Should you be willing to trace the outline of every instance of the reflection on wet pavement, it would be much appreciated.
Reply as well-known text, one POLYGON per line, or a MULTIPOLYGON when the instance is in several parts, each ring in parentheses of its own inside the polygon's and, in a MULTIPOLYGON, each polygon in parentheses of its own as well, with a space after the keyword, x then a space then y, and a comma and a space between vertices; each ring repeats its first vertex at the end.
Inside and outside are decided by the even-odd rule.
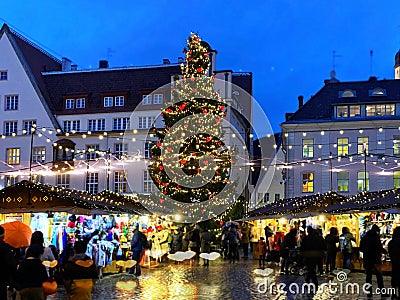
MULTIPOLYGON (((165 300, 208 299, 236 299, 240 300, 253 299, 313 299, 317 300, 332 299, 368 299, 361 291, 359 295, 334 292, 327 290, 323 293, 318 293, 314 296, 310 295, 278 293, 271 294, 263 291, 266 283, 271 284, 283 283, 287 286, 294 282, 300 285, 304 282, 304 278, 297 275, 279 275, 277 267, 272 274, 268 276, 255 275, 254 270, 258 268, 258 262, 251 260, 242 260, 234 264, 219 259, 211 262, 209 268, 201 265, 191 266, 187 263, 173 264, 165 264, 160 267, 152 269, 142 269, 142 276, 136 278, 131 275, 121 274, 106 276, 97 282, 93 291, 93 299, 97 300, 108 299, 144 299, 155 300, 161 299, 165 300)), ((366 276, 361 273, 351 273, 347 282, 363 284, 366 276)), ((67 299, 64 288, 60 286, 57 294, 46 298, 50 300, 67 299)), ((320 284, 330 281, 338 283, 335 277, 319 277, 320 284)), ((385 276, 385 286, 390 288, 390 277, 385 276)), ((379 295, 369 299, 382 299, 379 295)))

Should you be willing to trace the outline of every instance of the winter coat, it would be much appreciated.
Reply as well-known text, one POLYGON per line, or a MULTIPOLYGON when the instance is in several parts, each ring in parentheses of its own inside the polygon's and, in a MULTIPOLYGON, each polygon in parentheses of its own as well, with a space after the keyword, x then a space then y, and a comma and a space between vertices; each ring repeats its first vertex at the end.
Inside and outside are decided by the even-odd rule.
POLYGON ((335 254, 338 250, 338 248, 336 244, 339 242, 339 237, 336 235, 330 233, 326 235, 325 240, 326 247, 329 254, 335 254))
POLYGON ((258 251, 260 255, 266 255, 267 253, 267 245, 265 241, 259 241, 257 247, 258 245, 258 251))
POLYGON ((195 229, 191 231, 189 241, 189 247, 200 247, 200 233, 199 229, 195 229))
POLYGON ((400 238, 394 238, 396 239, 392 239, 388 244, 388 250, 391 261, 394 264, 400 265, 400 238))
POLYGON ((210 232, 206 231, 204 231, 201 235, 200 240, 201 238, 201 250, 200 248, 201 253, 210 253, 211 251, 212 234, 210 232))
POLYGON ((76 254, 71 257, 65 265, 64 270, 64 283, 68 296, 67 300, 92 300, 92 294, 91 296, 94 280, 98 278, 97 268, 94 263, 89 257, 84 254, 76 254))
POLYGON ((141 243, 140 238, 140 234, 137 228, 134 232, 131 242, 131 251, 139 251, 143 250, 143 245, 141 243))
POLYGON ((27 288, 35 288, 42 287, 42 283, 48 279, 48 275, 45 267, 42 262, 38 257, 37 259, 31 258, 27 258, 18 267, 15 280, 17 289, 20 290, 27 288))
POLYGON ((369 230, 362 239, 360 243, 360 249, 363 253, 363 260, 365 268, 373 268, 375 264, 381 264, 381 258, 382 254, 387 252, 382 246, 379 235, 375 231, 369 230))
POLYGON ((181 251, 182 249, 182 234, 178 232, 179 233, 174 233, 172 236, 172 243, 171 247, 173 252, 181 251))
POLYGON ((17 267, 17 264, 12 252, 12 248, 6 243, 0 240, 0 282, 6 284, 6 285, 10 285, 15 275, 17 267))
POLYGON ((285 235, 280 247, 280 255, 283 257, 288 257, 289 255, 289 250, 293 249, 297 246, 296 233, 297 232, 289 232, 289 233, 285 235))
POLYGON ((241 242, 247 244, 245 243, 249 243, 250 239, 250 227, 246 224, 244 224, 241 228, 242 237, 241 238, 241 242))
POLYGON ((304 237, 301 244, 300 250, 303 257, 308 258, 321 258, 324 256, 324 252, 326 249, 325 241, 324 241, 323 237, 315 233, 313 233, 304 237))
POLYGON ((189 242, 190 232, 186 232, 186 234, 185 232, 182 238, 182 249, 180 250, 184 251, 188 251, 189 242))
POLYGON ((340 246, 342 252, 345 251, 349 252, 347 253, 351 253, 353 252, 352 241, 356 242, 355 238, 353 236, 350 232, 346 232, 348 233, 342 234, 340 235, 339 240, 339 245, 342 245, 343 240, 346 246, 344 250, 342 246, 340 246))
POLYGON ((236 229, 237 228, 231 228, 231 230, 227 233, 228 243, 230 245, 237 245, 239 242, 239 235, 236 229))

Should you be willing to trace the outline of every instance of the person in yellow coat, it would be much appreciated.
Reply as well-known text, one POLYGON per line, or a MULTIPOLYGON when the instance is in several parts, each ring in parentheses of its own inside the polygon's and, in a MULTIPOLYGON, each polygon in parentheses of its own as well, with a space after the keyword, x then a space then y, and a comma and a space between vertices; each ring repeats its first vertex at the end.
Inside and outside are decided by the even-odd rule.
POLYGON ((64 265, 64 283, 68 296, 67 300, 92 300, 92 289, 94 284, 94 280, 98 278, 98 273, 97 268, 92 260, 85 254, 87 245, 84 241, 76 241, 74 247, 75 254, 69 258, 68 262, 64 265))

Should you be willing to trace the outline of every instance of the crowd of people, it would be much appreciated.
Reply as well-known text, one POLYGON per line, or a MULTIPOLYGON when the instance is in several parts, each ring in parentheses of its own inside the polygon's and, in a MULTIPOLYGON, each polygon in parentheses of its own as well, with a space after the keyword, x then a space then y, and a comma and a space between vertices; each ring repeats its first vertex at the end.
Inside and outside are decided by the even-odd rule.
MULTIPOLYGON (((356 240, 354 236, 347 227, 343 227, 340 236, 337 227, 331 227, 328 234, 324 237, 321 229, 307 226, 306 230, 298 227, 292 228, 289 232, 285 234, 280 231, 275 233, 271 230, 270 226, 266 226, 264 230, 266 238, 261 237, 258 243, 259 263, 260 268, 266 267, 266 261, 271 263, 280 264, 280 268, 281 274, 293 273, 297 270, 293 269, 289 270, 290 265, 298 267, 299 264, 304 264, 305 282, 312 283, 318 288, 318 275, 331 274, 333 276, 336 269, 347 270, 350 268, 351 258, 353 254, 356 240), (342 265, 337 268, 336 263, 336 259, 339 252, 342 254, 342 265), (293 253, 297 254, 294 260, 293 253)), ((376 274, 378 288, 382 290, 384 287, 382 272, 382 254, 389 254, 392 267, 391 278, 391 287, 397 290, 397 295, 399 295, 400 280, 400 227, 394 228, 392 239, 388 244, 387 251, 383 246, 379 235, 380 231, 378 226, 374 224, 361 239, 359 249, 362 254, 364 267, 366 274, 366 283, 370 283, 370 295, 372 295, 372 274, 376 274)))
POLYGON ((16 249, 7 244, 4 240, 5 230, 0 226, 0 269, 0 300, 14 299, 27 300, 42 300, 46 299, 44 283, 51 282, 55 282, 54 276, 55 267, 59 271, 66 289, 69 300, 92 299, 91 295, 94 282, 98 277, 98 269, 90 258, 85 255, 87 244, 85 241, 76 241, 71 249, 69 254, 62 263, 58 265, 59 256, 54 247, 45 247, 43 233, 40 231, 35 231, 32 235, 29 247, 16 249), (53 262, 47 264, 43 262, 53 262))

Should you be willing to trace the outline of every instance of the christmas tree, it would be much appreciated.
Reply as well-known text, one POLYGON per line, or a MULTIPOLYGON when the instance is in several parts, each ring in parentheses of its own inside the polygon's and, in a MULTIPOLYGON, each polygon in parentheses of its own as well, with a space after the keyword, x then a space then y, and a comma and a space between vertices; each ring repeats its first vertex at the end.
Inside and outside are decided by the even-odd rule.
MULTIPOLYGON (((183 203, 193 203, 206 201, 212 199, 222 191, 227 184, 231 183, 229 178, 232 161, 232 149, 223 143, 224 130, 222 125, 226 112, 226 105, 214 88, 214 75, 208 76, 210 64, 210 49, 208 43, 202 42, 197 33, 191 33, 184 51, 186 58, 186 63, 181 65, 182 77, 176 79, 171 89, 173 99, 162 109, 162 116, 166 127, 154 129, 156 135, 159 140, 151 149, 152 163, 149 167, 150 176, 162 195, 183 203)), ((161 196, 160 203, 164 201, 161 196)))

